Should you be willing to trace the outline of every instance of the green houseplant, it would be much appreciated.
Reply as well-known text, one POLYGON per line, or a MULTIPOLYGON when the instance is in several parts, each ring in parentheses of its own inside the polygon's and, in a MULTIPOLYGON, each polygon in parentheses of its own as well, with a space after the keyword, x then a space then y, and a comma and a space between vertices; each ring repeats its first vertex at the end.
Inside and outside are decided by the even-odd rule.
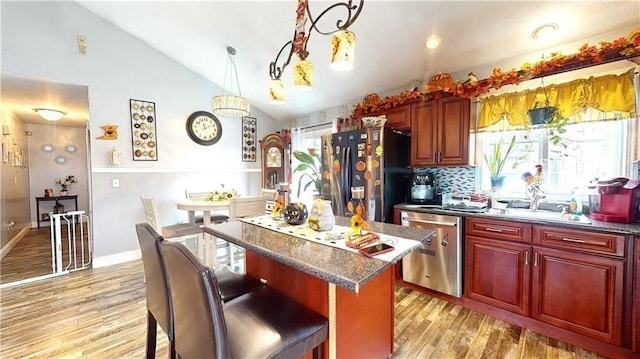
POLYGON ((503 154, 503 147, 504 143, 501 139, 493 145, 493 152, 489 156, 485 153, 483 155, 485 162, 488 166, 492 184, 492 187, 501 187, 504 176, 501 175, 504 166, 509 155, 515 146, 516 140, 516 136, 514 135, 511 140, 505 152, 503 154))
POLYGON ((562 141, 562 136, 566 131, 565 127, 568 123, 568 118, 564 117, 557 106, 551 106, 548 101, 545 101, 542 106, 537 101, 533 108, 528 111, 529 120, 532 127, 542 127, 546 130, 549 141, 550 142, 555 145, 566 146, 562 141))
POLYGON ((314 189, 320 195, 322 186, 321 167, 321 160, 320 156, 315 149, 309 149, 309 153, 302 151, 294 151, 293 154, 296 159, 300 162, 297 167, 293 171, 294 173, 298 172, 302 173, 298 181, 297 197, 299 197, 302 189, 306 191, 312 184, 314 189))

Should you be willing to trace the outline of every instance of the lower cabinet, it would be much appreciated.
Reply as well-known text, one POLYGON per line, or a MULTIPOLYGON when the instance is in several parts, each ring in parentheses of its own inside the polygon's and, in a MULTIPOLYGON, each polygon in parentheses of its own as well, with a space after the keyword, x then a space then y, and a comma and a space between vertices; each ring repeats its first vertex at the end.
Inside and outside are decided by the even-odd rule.
POLYGON ((633 295, 634 301, 632 309, 632 334, 633 336, 632 345, 634 352, 640 353, 640 237, 636 237, 634 245, 635 249, 634 256, 634 264, 635 268, 633 278, 633 295))
POLYGON ((622 253, 611 255, 611 248, 624 248, 625 236, 574 230, 538 225, 532 225, 513 222, 468 218, 466 223, 465 250, 465 297, 522 315, 608 343, 620 346, 622 342, 622 328, 624 273, 625 261, 622 253), (596 249, 600 243, 606 243, 605 253, 598 254, 596 249), (544 242, 546 246, 536 245, 544 242), (531 243, 527 243, 530 234, 531 243))

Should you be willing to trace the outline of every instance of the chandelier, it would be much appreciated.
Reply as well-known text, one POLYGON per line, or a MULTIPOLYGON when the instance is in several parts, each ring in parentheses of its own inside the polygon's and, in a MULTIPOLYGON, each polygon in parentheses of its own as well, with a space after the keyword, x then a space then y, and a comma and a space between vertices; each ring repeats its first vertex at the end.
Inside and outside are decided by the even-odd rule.
POLYGON ((298 0, 298 5, 296 11, 296 26, 292 39, 284 44, 278 53, 275 60, 269 64, 269 72, 271 80, 270 85, 270 99, 272 104, 286 104, 286 91, 284 83, 281 79, 282 74, 291 61, 294 53, 298 59, 294 64, 293 71, 293 86, 300 91, 310 91, 313 86, 313 65, 308 59, 307 43, 313 30, 324 35, 331 35, 332 50, 330 67, 335 70, 342 71, 353 69, 355 50, 355 35, 348 30, 358 17, 362 9, 364 0, 360 0, 358 5, 354 5, 352 1, 336 3, 328 7, 315 18, 311 15, 307 0, 298 0), (318 20, 331 10, 339 7, 346 8, 348 17, 336 20, 336 28, 330 31, 325 32, 318 29, 317 24, 318 20), (307 20, 310 20, 310 28, 306 28, 307 20), (285 61, 279 66, 278 61, 285 61), (287 55, 286 51, 287 47, 289 51, 287 55))
POLYGON ((236 65, 233 57, 236 53, 236 51, 232 46, 227 47, 228 58, 225 70, 225 75, 223 87, 223 95, 212 97, 213 113, 217 115, 229 117, 242 117, 250 114, 250 103, 248 99, 242 97, 238 78, 236 65), (238 97, 233 92, 233 78, 235 74, 235 81, 238 88, 238 97), (230 90, 226 92, 226 84, 227 78, 228 76, 231 80, 230 90), (230 62, 232 66, 233 75, 228 72, 230 62))

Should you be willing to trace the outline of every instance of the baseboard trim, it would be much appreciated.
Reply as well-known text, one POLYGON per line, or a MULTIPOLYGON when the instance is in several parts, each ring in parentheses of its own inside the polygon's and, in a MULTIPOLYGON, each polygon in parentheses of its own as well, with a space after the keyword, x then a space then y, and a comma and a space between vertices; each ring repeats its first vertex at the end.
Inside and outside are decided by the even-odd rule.
POLYGON ((24 227, 4 246, 0 249, 0 260, 4 258, 22 239, 27 234, 30 229, 30 227, 24 227))
POLYGON ((127 262, 141 259, 141 254, 140 250, 134 250, 132 251, 124 252, 116 254, 98 257, 94 257, 92 265, 93 268, 99 268, 127 262))

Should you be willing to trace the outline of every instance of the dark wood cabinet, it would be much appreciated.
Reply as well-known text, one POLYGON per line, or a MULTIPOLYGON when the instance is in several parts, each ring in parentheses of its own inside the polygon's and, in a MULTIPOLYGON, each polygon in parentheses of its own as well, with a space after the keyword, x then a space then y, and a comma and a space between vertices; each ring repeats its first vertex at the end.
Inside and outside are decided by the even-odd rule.
POLYGON ((615 345, 621 345, 624 260, 620 259, 562 250, 534 246, 533 270, 531 291, 532 295, 531 318, 615 345))
POLYGON ((449 165, 466 165, 468 161, 468 144, 470 125, 470 99, 451 96, 412 104, 411 125, 412 138, 411 147, 411 165, 416 166, 449 165))
MULTIPOLYGON (((472 218, 467 218, 465 233, 465 297, 503 309, 604 342, 619 346, 623 344, 624 282, 626 237, 621 235, 577 230, 551 226, 472 218)), ((637 260, 640 261, 640 254, 636 252, 637 260)), ((639 319, 636 312, 636 327, 639 319)), ((636 277, 640 275, 636 268, 636 277)))
POLYGON ((489 239, 467 235, 465 239, 466 246, 465 259, 465 295, 470 298, 500 308, 523 315, 529 316, 529 285, 530 279, 529 258, 530 246, 522 244, 489 239))
POLYGON ((640 353, 640 237, 636 237, 634 245, 635 249, 633 258, 634 266, 634 273, 632 277, 633 283, 633 294, 632 317, 632 347, 635 352, 640 353))
POLYGON ((386 127, 398 130, 411 130, 411 104, 407 104, 388 110, 380 115, 386 115, 387 121, 384 126, 386 127))

